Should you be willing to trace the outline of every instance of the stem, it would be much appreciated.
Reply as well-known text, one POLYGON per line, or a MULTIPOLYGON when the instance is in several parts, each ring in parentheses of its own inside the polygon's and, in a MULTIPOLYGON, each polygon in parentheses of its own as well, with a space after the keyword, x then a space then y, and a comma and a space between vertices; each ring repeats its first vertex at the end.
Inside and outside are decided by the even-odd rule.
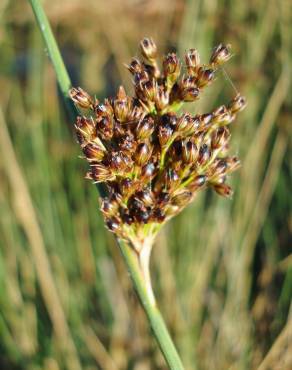
POLYGON ((156 305, 155 301, 153 301, 151 295, 148 294, 147 286, 146 286, 142 270, 139 263, 139 259, 135 250, 123 241, 119 240, 119 246, 134 286, 148 319, 154 334, 162 353, 168 365, 169 369, 174 370, 184 370, 183 366, 175 347, 169 334, 162 316, 156 305))
MULTIPOLYGON (((156 339, 170 370, 184 370, 183 366, 161 315, 156 305, 152 291, 149 270, 149 266, 150 248, 144 257, 142 253, 137 253, 134 249, 121 240, 117 240, 120 249, 134 286, 148 319, 156 339)), ((43 8, 39 0, 29 0, 33 10, 36 19, 43 37, 50 57, 55 70, 59 86, 68 108, 71 114, 76 116, 77 110, 69 98, 68 92, 71 87, 71 82, 64 64, 62 57, 43 8)))

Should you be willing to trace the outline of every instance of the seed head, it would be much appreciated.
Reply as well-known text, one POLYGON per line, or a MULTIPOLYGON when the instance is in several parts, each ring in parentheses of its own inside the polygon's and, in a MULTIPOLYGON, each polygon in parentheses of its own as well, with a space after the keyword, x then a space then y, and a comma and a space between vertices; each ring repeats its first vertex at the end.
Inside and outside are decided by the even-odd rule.
POLYGON ((104 183, 108 194, 102 199, 100 208, 108 228, 119 237, 131 241, 148 237, 150 232, 154 235, 162 224, 178 213, 191 202, 199 191, 209 186, 221 195, 227 197, 232 196, 232 190, 226 183, 229 174, 236 170, 240 164, 238 157, 228 155, 230 135, 230 127, 236 116, 246 105, 246 99, 238 94, 226 106, 222 105, 206 113, 199 113, 194 116, 186 112, 178 115, 175 111, 185 103, 197 100, 207 86, 211 84, 219 66, 230 58, 230 47, 221 44, 213 50, 209 65, 202 65, 197 49, 190 49, 185 56, 186 74, 180 77, 182 65, 176 53, 170 53, 163 58, 161 72, 157 63, 157 48, 152 38, 144 38, 139 45, 144 61, 134 58, 127 67, 132 75, 135 93, 133 97, 128 96, 123 87, 119 88, 115 97, 107 99, 102 103, 95 101, 81 88, 70 89, 71 98, 78 108, 82 108, 83 116, 78 117, 75 125, 77 138, 90 167, 86 177, 96 183, 104 183))

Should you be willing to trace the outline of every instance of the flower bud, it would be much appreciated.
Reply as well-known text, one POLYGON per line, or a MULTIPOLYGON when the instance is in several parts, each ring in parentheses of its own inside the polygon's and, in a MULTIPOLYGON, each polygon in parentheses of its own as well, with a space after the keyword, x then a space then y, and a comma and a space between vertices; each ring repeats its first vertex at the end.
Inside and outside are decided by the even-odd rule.
POLYGON ((231 58, 230 45, 226 45, 220 44, 216 47, 215 47, 212 53, 210 60, 210 64, 215 64, 213 65, 218 66, 224 63, 230 59, 231 58))
POLYGON ((205 67, 200 67, 198 71, 198 75, 196 81, 198 87, 201 88, 211 83, 213 80, 215 76, 214 74, 214 70, 210 69, 206 69, 205 67))
POLYGON ((137 164, 143 166, 148 161, 150 157, 152 152, 152 148, 150 148, 146 143, 142 143, 138 145, 137 150, 135 154, 135 159, 137 164))
POLYGON ((183 142, 182 151, 182 157, 184 162, 187 163, 192 163, 196 160, 198 153, 198 149, 194 143, 190 140, 186 140, 183 142))
POLYGON ((231 113, 236 113, 242 110, 246 107, 247 103, 245 97, 244 97, 239 94, 237 94, 233 100, 229 103, 228 108, 230 109, 231 113))
POLYGON ((88 161, 92 162, 97 161, 97 162, 102 160, 104 156, 105 153, 104 148, 103 148, 99 145, 96 143, 88 143, 82 150, 88 161))
POLYGON ((80 87, 76 88, 74 88, 70 89, 69 93, 70 97, 77 106, 84 109, 93 109, 93 104, 94 104, 93 100, 90 95, 86 92, 80 87))
POLYGON ((157 47, 152 38, 144 38, 140 43, 141 52, 144 57, 150 62, 153 62, 157 56, 157 47))
POLYGON ((150 116, 146 116, 144 119, 139 122, 136 128, 136 133, 138 138, 143 140, 149 138, 152 134, 154 130, 154 119, 150 116))

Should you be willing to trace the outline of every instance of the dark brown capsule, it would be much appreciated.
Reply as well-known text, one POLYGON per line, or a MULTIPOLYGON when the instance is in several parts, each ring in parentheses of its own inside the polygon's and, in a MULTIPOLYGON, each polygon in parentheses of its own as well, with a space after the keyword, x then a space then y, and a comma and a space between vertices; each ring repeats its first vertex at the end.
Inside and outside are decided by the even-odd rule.
POLYGON ((184 102, 192 102, 198 99, 200 91, 199 88, 195 87, 188 87, 190 88, 183 89, 181 92, 181 97, 184 102))
POLYGON ((131 61, 131 62, 127 67, 129 71, 133 74, 139 74, 143 72, 144 71, 144 67, 140 60, 136 58, 133 58, 131 61))
POLYGON ((111 200, 108 198, 103 198, 101 204, 101 212, 105 214, 106 216, 110 216, 116 214, 117 211, 119 206, 117 201, 111 199, 111 200))
POLYGON ((96 184, 97 183, 115 180, 115 176, 109 169, 109 168, 102 164, 95 164, 93 165, 92 165, 89 172, 87 173, 86 178, 93 180, 96 184))
POLYGON ((121 221, 120 223, 120 221, 117 217, 113 217, 109 219, 106 222, 106 224, 109 230, 115 233, 117 233, 119 230, 121 221))
POLYGON ((203 187, 206 183, 207 177, 204 175, 197 175, 188 186, 188 189, 193 192, 194 192, 203 187))
POLYGON ((155 165, 152 163, 147 163, 142 169, 141 173, 141 177, 140 177, 142 181, 145 181, 149 180, 154 177, 155 173, 155 165))
POLYGON ((173 130, 171 126, 168 124, 159 127, 158 132, 158 136, 159 142, 162 148, 166 146, 171 142, 173 134, 173 130))

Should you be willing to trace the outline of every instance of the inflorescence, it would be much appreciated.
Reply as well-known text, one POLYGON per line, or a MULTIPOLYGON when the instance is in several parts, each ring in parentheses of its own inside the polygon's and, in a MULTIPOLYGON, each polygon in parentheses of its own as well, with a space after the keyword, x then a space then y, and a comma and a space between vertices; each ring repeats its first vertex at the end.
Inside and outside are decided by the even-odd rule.
POLYGON ((162 224, 178 213, 193 200, 198 191, 210 186, 219 194, 228 197, 233 193, 230 186, 226 184, 226 177, 239 167, 239 158, 227 155, 230 136, 229 125, 246 105, 245 98, 238 94, 231 100, 227 106, 223 105, 208 113, 193 116, 188 113, 177 114, 178 109, 186 102, 196 101, 204 90, 214 79, 216 70, 231 57, 230 47, 221 44, 214 49, 208 64, 201 64, 199 54, 195 48, 186 52, 184 69, 175 52, 164 56, 160 70, 157 60, 157 47, 151 38, 144 38, 140 44, 143 61, 134 57, 127 67, 132 75, 135 94, 132 98, 127 96, 124 88, 120 87, 115 98, 105 99, 103 103, 93 98, 80 88, 73 88, 70 92, 71 98, 84 115, 78 117, 75 126, 78 140, 91 168, 86 177, 96 183, 105 183, 108 195, 101 200, 101 208, 107 227, 119 237, 134 242, 155 235, 162 224))

